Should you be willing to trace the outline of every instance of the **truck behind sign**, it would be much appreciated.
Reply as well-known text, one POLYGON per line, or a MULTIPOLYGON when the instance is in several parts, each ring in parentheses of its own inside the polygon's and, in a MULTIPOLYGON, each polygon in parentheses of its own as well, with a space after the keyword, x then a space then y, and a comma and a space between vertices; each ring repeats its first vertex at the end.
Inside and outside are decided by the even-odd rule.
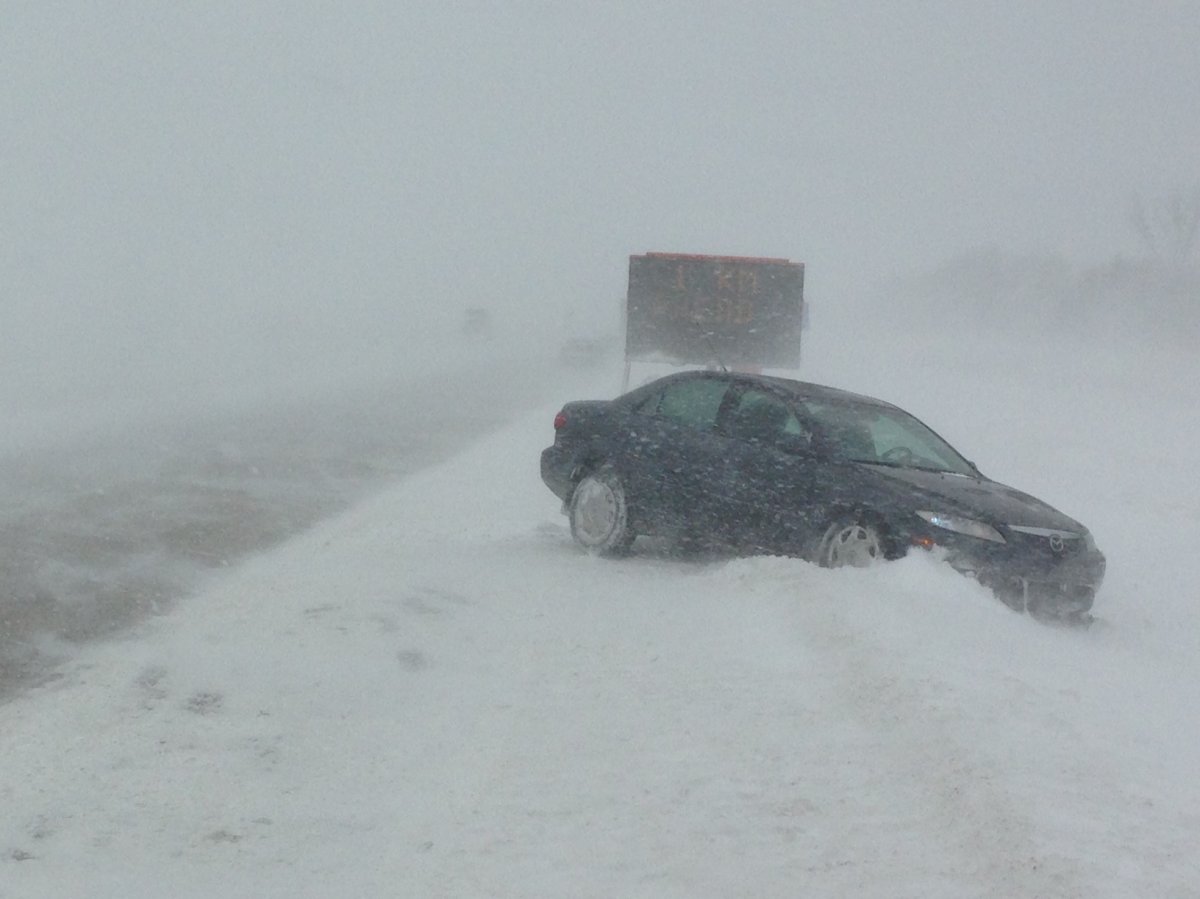
POLYGON ((717 363, 733 366, 795 368, 799 366, 803 295, 804 265, 784 259, 651 253, 630 256, 629 281, 626 315, 626 362, 717 363))

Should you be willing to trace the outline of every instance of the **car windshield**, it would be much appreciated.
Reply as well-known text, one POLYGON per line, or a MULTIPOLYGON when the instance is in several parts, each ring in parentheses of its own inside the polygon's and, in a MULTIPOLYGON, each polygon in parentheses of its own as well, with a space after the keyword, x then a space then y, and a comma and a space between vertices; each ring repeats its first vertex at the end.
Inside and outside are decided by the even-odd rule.
POLYGON ((801 403, 821 440, 832 453, 853 461, 947 472, 972 476, 977 474, 971 464, 941 438, 913 416, 894 407, 867 403, 806 400, 801 403))

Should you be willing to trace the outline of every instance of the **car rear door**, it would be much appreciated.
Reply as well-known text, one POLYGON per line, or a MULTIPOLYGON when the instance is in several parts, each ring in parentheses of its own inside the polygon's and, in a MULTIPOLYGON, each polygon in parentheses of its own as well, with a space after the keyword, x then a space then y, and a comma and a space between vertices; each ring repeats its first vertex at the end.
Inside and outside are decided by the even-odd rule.
POLYGON ((635 407, 636 432, 631 441, 637 458, 630 470, 631 488, 645 512, 662 529, 674 532, 703 532, 711 527, 714 512, 711 484, 720 474, 726 441, 717 434, 716 424, 729 387, 729 379, 716 373, 697 372, 691 375, 666 382, 661 390, 635 407))

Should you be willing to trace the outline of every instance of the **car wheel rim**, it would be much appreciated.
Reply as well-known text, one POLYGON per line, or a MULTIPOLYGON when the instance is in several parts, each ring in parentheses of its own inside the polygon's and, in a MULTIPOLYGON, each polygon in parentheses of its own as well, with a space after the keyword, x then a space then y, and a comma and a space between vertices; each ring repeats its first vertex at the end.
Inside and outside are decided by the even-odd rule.
POLYGON ((577 538, 587 546, 597 546, 603 544, 612 534, 617 524, 619 511, 619 503, 614 491, 607 485, 593 478, 588 478, 581 483, 576 491, 574 525, 577 538))
POLYGON ((873 529, 859 523, 839 529, 835 532, 829 544, 828 560, 831 567, 867 567, 880 561, 883 557, 880 541, 873 529))

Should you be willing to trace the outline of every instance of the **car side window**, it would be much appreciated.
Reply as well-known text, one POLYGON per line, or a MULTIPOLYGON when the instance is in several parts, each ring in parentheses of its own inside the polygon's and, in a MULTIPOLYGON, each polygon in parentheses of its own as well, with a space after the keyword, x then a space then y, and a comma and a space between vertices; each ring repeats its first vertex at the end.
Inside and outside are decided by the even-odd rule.
POLYGON ((714 429, 720 407, 728 388, 728 383, 712 378, 697 378, 677 382, 667 386, 660 396, 656 411, 657 415, 682 425, 699 430, 709 430, 714 429))
POLYGON ((661 398, 661 393, 657 392, 653 392, 635 403, 632 407, 632 411, 638 414, 645 415, 655 415, 661 398))
POLYGON ((807 443, 810 435, 793 411, 779 398, 769 393, 752 388, 744 391, 730 412, 726 427, 729 436, 754 443, 768 444, 778 446, 788 439, 793 443, 807 443))

